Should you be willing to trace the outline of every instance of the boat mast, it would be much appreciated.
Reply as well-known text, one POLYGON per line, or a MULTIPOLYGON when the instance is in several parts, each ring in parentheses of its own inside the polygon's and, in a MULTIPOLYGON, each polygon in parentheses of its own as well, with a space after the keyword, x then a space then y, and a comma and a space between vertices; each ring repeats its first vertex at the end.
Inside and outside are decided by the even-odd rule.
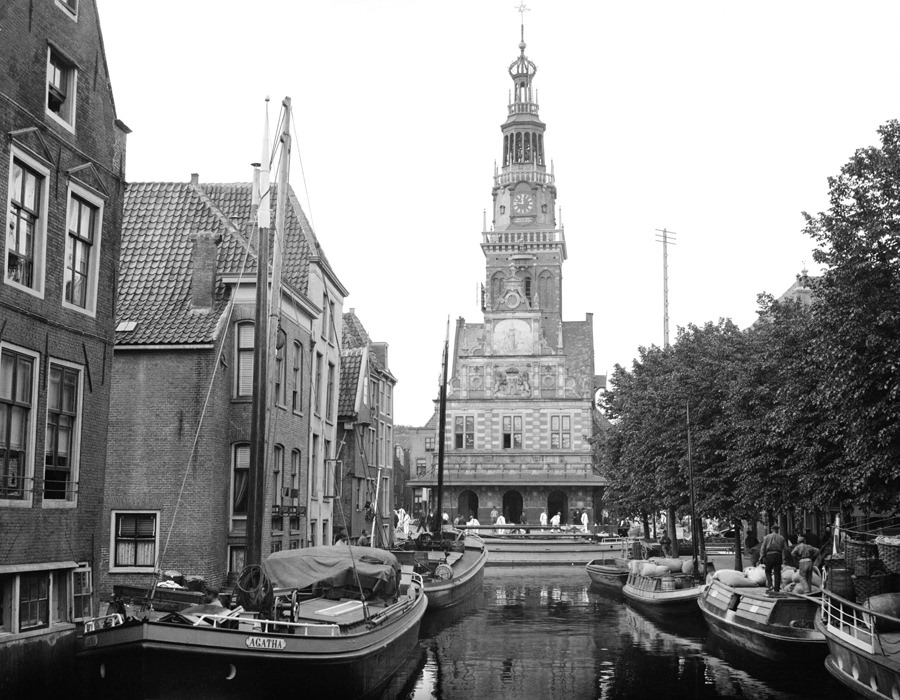
POLYGON ((432 532, 439 533, 442 529, 442 501, 444 461, 446 417, 446 390, 448 367, 449 343, 449 333, 450 321, 448 315, 447 328, 443 353, 441 378, 439 390, 439 426, 438 449, 438 476, 436 498, 436 507, 432 532))
POLYGON ((695 496, 692 461, 689 402, 686 402, 687 439, 688 472, 689 478, 691 525, 692 552, 693 558, 693 567, 694 577, 698 576, 699 569, 698 562, 698 553, 699 539, 698 535, 702 537, 702 528, 698 527, 695 511, 695 496))
POLYGON ((262 544, 266 507, 266 461, 268 442, 268 353, 277 347, 279 325, 281 285, 281 261, 288 183, 290 147, 290 98, 286 97, 282 104, 284 109, 283 128, 281 138, 282 150, 278 179, 279 180, 274 247, 270 253, 269 232, 271 224, 269 173, 270 163, 268 113, 265 121, 261 162, 254 170, 253 203, 258 231, 258 245, 254 339, 253 394, 251 409, 250 454, 248 494, 246 565, 258 565, 262 559, 262 544), (272 290, 269 289, 269 259, 273 257, 272 290))

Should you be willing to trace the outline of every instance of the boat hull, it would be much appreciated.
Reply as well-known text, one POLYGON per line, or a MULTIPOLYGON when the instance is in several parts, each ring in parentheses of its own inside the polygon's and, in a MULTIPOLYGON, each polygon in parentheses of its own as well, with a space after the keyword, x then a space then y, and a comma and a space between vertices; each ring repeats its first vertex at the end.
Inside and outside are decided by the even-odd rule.
POLYGON ((621 590, 627 579, 629 572, 627 567, 626 560, 620 558, 616 559, 610 559, 597 559, 591 561, 584 567, 592 583, 596 586, 611 589, 617 591, 621 590))
POLYGON ((734 646, 763 658, 781 661, 787 658, 799 661, 821 661, 828 652, 824 635, 814 628, 814 619, 819 608, 818 601, 802 596, 785 595, 780 597, 768 597, 762 588, 736 588, 714 580, 707 586, 698 599, 699 608, 710 630, 719 638, 734 646))
POLYGON ((592 560, 605 556, 622 555, 622 542, 605 542, 588 535, 579 536, 575 535, 500 537, 482 536, 489 551, 488 566, 581 565, 585 565, 592 560))
POLYGON ((452 565, 453 577, 448 580, 425 580, 424 588, 428 599, 428 611, 447 609, 459 605, 476 595, 482 587, 484 574, 484 569, 489 557, 487 548, 466 547, 462 557, 452 565))
POLYGON ((900 697, 900 638, 900 632, 895 631, 900 620, 876 614, 825 590, 823 594, 823 613, 815 619, 816 628, 823 633, 827 641, 828 655, 825 661, 825 668, 835 679, 861 697, 877 700, 893 700, 900 697), (891 624, 893 631, 880 632, 877 627, 886 621, 891 624))
POLYGON ((662 590, 661 585, 662 581, 654 577, 647 577, 640 574, 630 573, 622 590, 623 595, 630 603, 647 612, 663 612, 667 614, 679 614, 690 615, 700 617, 697 601, 703 588, 698 584, 673 590, 662 590))
POLYGON ((416 647, 419 627, 428 602, 424 595, 419 595, 408 607, 371 628, 336 636, 303 636, 299 634, 264 634, 250 628, 230 629, 148 621, 129 623, 83 634, 76 656, 80 683, 87 697, 127 699, 132 698, 190 699, 219 698, 275 697, 312 687, 327 688, 332 697, 365 698, 376 694, 406 662, 416 647))

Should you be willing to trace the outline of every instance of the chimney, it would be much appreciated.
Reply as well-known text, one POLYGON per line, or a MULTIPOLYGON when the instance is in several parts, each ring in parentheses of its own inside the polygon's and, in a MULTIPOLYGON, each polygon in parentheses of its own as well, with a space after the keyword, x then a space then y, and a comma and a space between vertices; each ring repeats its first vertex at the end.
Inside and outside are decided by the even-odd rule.
POLYGON ((192 271, 191 282, 191 297, 192 307, 196 310, 211 309, 213 300, 216 277, 216 268, 217 246, 222 238, 211 232, 199 232, 191 234, 192 248, 191 267, 192 271))
POLYGON ((197 173, 192 173, 191 176, 191 185, 196 186, 198 186, 199 182, 199 174, 197 173))

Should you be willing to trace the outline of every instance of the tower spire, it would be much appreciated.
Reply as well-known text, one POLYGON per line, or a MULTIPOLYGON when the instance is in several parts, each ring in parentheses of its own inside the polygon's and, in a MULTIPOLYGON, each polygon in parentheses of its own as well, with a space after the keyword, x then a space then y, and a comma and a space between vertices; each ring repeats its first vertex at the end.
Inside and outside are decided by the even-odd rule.
POLYGON ((525 47, 524 36, 524 13, 531 10, 525 4, 523 0, 516 9, 520 14, 520 26, 521 30, 520 35, 521 48, 523 52, 525 47))

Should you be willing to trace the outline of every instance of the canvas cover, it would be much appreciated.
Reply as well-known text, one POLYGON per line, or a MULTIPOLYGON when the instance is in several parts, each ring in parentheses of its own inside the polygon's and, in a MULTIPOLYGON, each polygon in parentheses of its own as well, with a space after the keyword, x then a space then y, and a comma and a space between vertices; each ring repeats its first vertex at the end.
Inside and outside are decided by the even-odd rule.
POLYGON ((303 589, 314 586, 320 589, 353 592, 362 587, 366 597, 394 598, 397 594, 399 587, 400 566, 396 557, 388 551, 376 548, 337 544, 332 546, 322 546, 276 552, 267 557, 263 564, 263 570, 275 588, 292 588, 303 589))

